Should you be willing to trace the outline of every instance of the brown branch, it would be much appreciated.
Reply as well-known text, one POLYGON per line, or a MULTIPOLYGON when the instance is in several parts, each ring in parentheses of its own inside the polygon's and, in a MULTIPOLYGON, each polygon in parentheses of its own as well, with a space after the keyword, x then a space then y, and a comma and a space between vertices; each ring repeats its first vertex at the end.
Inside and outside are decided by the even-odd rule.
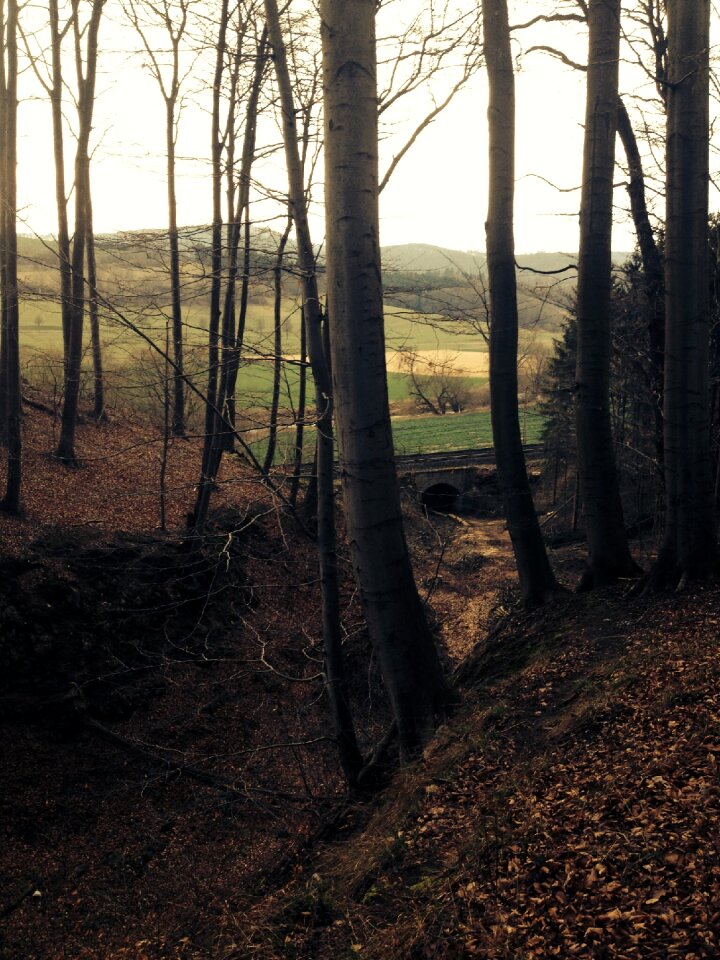
POLYGON ((563 22, 571 21, 582 23, 586 22, 586 17, 581 14, 562 14, 546 15, 538 15, 524 23, 518 24, 514 24, 509 27, 510 31, 526 29, 538 23, 563 22))
POLYGON ((583 72, 587 72, 587 65, 581 64, 574 61, 561 51, 547 45, 535 45, 527 49, 526 54, 534 52, 545 52, 559 60, 566 65, 572 68, 583 72))

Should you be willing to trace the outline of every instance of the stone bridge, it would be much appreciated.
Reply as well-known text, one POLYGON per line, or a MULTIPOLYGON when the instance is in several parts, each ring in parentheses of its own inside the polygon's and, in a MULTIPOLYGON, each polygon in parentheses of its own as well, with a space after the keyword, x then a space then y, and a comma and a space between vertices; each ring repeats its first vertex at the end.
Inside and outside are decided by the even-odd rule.
MULTIPOLYGON (((494 448, 490 447, 449 452, 406 455, 396 457, 398 472, 402 484, 414 487, 419 501, 429 509, 451 512, 461 511, 472 507, 476 501, 481 467, 494 466, 495 462, 494 448)), ((542 447, 539 443, 524 446, 526 460, 538 457, 542 447)))
MULTIPOLYGON (((429 509, 448 512, 454 512, 472 508, 477 503, 479 492, 478 488, 483 472, 487 478, 488 471, 483 471, 482 467, 495 467, 495 455, 493 447, 453 451, 396 455, 397 469, 401 484, 414 490, 419 501, 429 509)), ((542 450, 542 444, 528 444, 523 447, 527 462, 538 458, 542 450)), ((306 463, 302 468, 303 476, 311 476, 314 471, 314 464, 306 463)), ((335 463, 335 476, 339 477, 339 465, 335 463)))

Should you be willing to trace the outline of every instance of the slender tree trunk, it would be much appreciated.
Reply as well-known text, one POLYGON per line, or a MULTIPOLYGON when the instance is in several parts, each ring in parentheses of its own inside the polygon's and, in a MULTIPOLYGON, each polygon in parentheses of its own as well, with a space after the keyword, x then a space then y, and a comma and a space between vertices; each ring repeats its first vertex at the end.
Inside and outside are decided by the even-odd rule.
POLYGON ((278 417, 282 367, 282 275, 284 256, 286 247, 293 221, 290 214, 279 243, 274 271, 274 343, 273 379, 269 423, 268 445, 264 462, 264 472, 269 474, 274 461, 277 442, 278 417))
POLYGON ((321 0, 325 119, 326 221, 328 286, 334 391, 346 520, 353 565, 369 633, 377 652, 396 723, 402 759, 416 755, 432 732, 437 712, 445 706, 449 694, 436 649, 416 588, 403 529, 388 402, 378 219, 378 132, 375 27, 376 0, 321 0))
POLYGON ((6 491, 0 506, 9 513, 19 514, 21 507, 22 453, 22 408, 19 347, 19 313, 17 279, 17 173, 17 84, 18 70, 17 25, 18 8, 17 0, 8 0, 5 42, 7 61, 4 90, 5 98, 2 162, 5 182, 3 214, 3 231, 4 287, 2 293, 7 325, 5 362, 6 378, 6 426, 8 465, 6 491))
MULTIPOLYGON (((230 425, 234 428, 235 418, 235 408, 234 399, 237 375, 243 345, 248 291, 244 290, 245 300, 242 306, 242 315, 236 328, 235 317, 238 264, 243 217, 248 215, 250 199, 250 182, 253 162, 255 158, 258 106, 262 83, 267 61, 267 28, 264 27, 257 45, 254 77, 247 103, 242 155, 238 181, 237 202, 229 232, 228 267, 222 321, 222 374, 218 405, 230 425)), ((234 445, 234 433, 228 429, 223 435, 215 471, 217 471, 223 450, 233 451, 234 445)), ((245 232, 245 254, 249 273, 250 240, 249 232, 245 232)))
POLYGON ((289 496, 289 501, 294 508, 296 507, 299 488, 303 456, 305 419, 306 411, 307 367, 307 341, 305 315, 305 309, 301 307, 300 348, 300 355, 298 401, 296 416, 296 425, 293 472, 289 496))
MULTIPOLYGON (((244 301, 236 335, 235 326, 235 291, 238 269, 238 254, 242 216, 249 208, 250 173, 255 152, 258 102, 265 66, 266 32, 264 29, 258 45, 255 74, 248 103, 236 212, 229 234, 228 266, 221 329, 220 324, 220 307, 222 288, 221 170, 220 166, 222 146, 219 130, 219 92, 214 100, 213 113, 213 284, 211 294, 211 305, 208 400, 201 480, 195 505, 193 530, 196 536, 201 535, 207 519, 212 489, 221 461, 223 449, 233 449, 233 436, 230 431, 223 431, 224 419, 234 428, 234 403, 228 403, 228 398, 234 395, 247 308, 247 289, 243 289, 244 301), (222 345, 222 364, 218 363, 220 341, 222 345)), ((225 49, 225 36, 221 30, 219 41, 216 80, 219 88, 222 72, 222 59, 220 51, 225 49)), ((246 258, 249 265, 249 236, 246 232, 246 258)))
POLYGON ((241 277, 235 344, 231 355, 228 373, 228 382, 226 403, 228 423, 235 429, 236 423, 236 388, 246 324, 249 295, 249 289, 251 258, 251 225, 249 217, 249 203, 243 228, 243 265, 241 277))
POLYGON ((644 282, 644 311, 649 343, 650 385, 653 401, 656 455, 659 463, 663 463, 663 416, 664 338, 665 315, 663 291, 663 261, 654 236, 647 208, 644 172, 635 134, 623 101, 618 99, 618 132, 625 152, 629 175, 628 191, 632 215, 643 266, 644 282))
POLYGON ((265 10, 282 111, 283 135, 289 185, 289 204, 295 226, 302 283, 303 310, 307 322, 308 348, 316 390, 318 442, 318 540, 326 681, 341 765, 349 785, 355 784, 363 764, 358 746, 348 699, 343 658, 339 597, 333 475, 334 443, 332 424, 332 391, 330 374, 322 336, 322 316, 319 298, 315 256, 308 222, 303 171, 298 145, 294 99, 276 0, 265 0, 265 10))
MULTIPOLYGON (((5 161, 5 135, 0 140, 0 443, 7 445, 8 439, 8 356, 9 308, 7 266, 7 220, 6 215, 8 190, 7 177, 7 165, 5 161)), ((8 126, 8 108, 6 59, 4 53, 7 22, 5 0, 0 0, 0 130, 5 131, 8 126)))
POLYGON ((64 141, 62 100, 63 88, 62 63, 62 37, 59 21, 58 0, 49 0, 49 7, 51 38, 52 76, 50 94, 53 134, 53 147, 57 214, 58 222, 58 248, 63 339, 63 353, 65 373, 67 373, 72 310, 72 274, 65 174, 64 141))
POLYGON ((93 364, 94 392, 93 419, 98 422, 108 419, 105 407, 105 388, 98 306, 97 281, 97 276, 91 188, 88 182, 86 195, 87 213, 86 257, 87 267, 87 300, 93 364))
POLYGON ((692 3, 667 0, 669 79, 667 91, 666 225, 665 252, 666 334, 665 361, 665 446, 666 520, 665 537, 650 583, 662 587, 675 587, 717 575, 717 545, 711 467, 709 420, 709 262, 707 241, 709 165, 709 54, 710 0, 696 0, 692 3))
POLYGON ((609 399, 610 351, 611 248, 613 183, 617 119, 620 22, 620 0, 589 0, 589 51, 587 81, 587 101, 580 224, 580 246, 577 297, 578 332, 577 379, 577 426, 578 456, 584 514, 589 552, 588 567, 580 588, 588 588, 637 574, 637 569, 630 555, 625 532, 612 436, 609 399))
POLYGON ((203 449, 200 480, 192 520, 192 530, 199 543, 206 523, 218 459, 220 420, 217 407, 218 396, 220 324, 223 249, 222 226, 222 141, 220 131, 220 108, 221 88, 226 47, 229 0, 222 0, 220 15, 212 99, 211 138, 212 218, 211 235, 211 282, 208 333, 208 380, 206 390, 203 449))
POLYGON ((185 411, 184 355, 181 281, 179 243, 179 234, 177 218, 175 129, 175 119, 176 97, 165 97, 166 113, 166 155, 168 210, 168 235, 170 262, 171 305, 172 317, 172 346, 174 363, 172 417, 172 435, 178 437, 186 436, 185 411))
POLYGON ((83 71, 81 48, 84 31, 80 27, 78 11, 75 7, 73 21, 78 82, 78 114, 79 126, 75 162, 75 226, 71 262, 72 277, 71 312, 65 383, 65 392, 61 423, 61 431, 56 456, 62 462, 70 466, 76 466, 75 437, 79 403, 85 304, 85 277, 84 270, 88 223, 89 141, 93 116, 98 48, 98 35, 104 0, 94 0, 87 29, 85 77, 83 71))
POLYGON ((514 77, 508 20, 507 0, 483 0, 484 46, 489 85, 489 126, 490 192, 486 227, 488 270, 490 294, 490 367, 491 415, 498 476, 524 602, 531 606, 541 604, 559 589, 550 565, 537 518, 527 473, 519 421, 517 364, 518 332, 518 313, 513 224, 515 141, 515 106, 514 77))

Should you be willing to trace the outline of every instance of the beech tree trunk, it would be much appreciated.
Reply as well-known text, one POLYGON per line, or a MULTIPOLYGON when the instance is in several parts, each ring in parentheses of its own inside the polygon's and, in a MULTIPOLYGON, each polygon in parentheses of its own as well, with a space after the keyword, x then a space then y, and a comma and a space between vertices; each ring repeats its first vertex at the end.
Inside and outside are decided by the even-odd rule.
POLYGON ((72 312, 72 275, 65 175, 63 116, 62 98, 63 92, 62 57, 62 36, 59 20, 58 0, 49 0, 49 8, 51 39, 51 82, 48 89, 51 103, 56 200, 58 223, 58 250, 60 281, 62 327, 63 333, 63 355, 66 375, 72 312))
POLYGON ((292 215, 289 215, 285 228, 279 242, 274 270, 273 353, 273 376, 269 422, 268 444, 263 467, 265 473, 269 473, 273 465, 277 443, 278 417, 282 369, 283 365, 282 352, 282 274, 285 251, 292 224, 292 215))
POLYGON ((378 218, 378 132, 375 24, 376 0, 321 0, 325 126, 325 185, 328 295, 331 330, 332 367, 346 523, 354 570, 370 636, 376 650, 397 726, 402 759, 416 755, 432 732, 436 715, 444 706, 449 694, 436 649, 416 587, 403 529, 388 402, 378 218))
POLYGON ((175 56, 172 96, 165 96, 166 116, 166 155, 168 210, 168 236, 170 259, 170 275, 172 322, 172 346, 174 363, 172 417, 172 436, 184 437, 186 433, 185 407, 184 355, 179 237, 177 216, 175 140, 177 89, 177 50, 175 56))
POLYGON ((709 50, 710 0, 667 0, 669 81, 667 92, 665 284, 666 321, 665 368, 665 443, 666 527, 663 545, 650 581, 658 586, 674 588, 691 581, 706 579, 717 574, 717 549, 710 448, 709 413, 709 326, 708 197, 709 173, 709 50))
POLYGON ((87 215, 86 249, 87 277, 87 296, 88 316, 90 328, 93 366, 93 419, 99 422, 107 418, 105 407, 105 389, 98 305, 97 282, 97 275, 91 189, 88 182, 86 195, 87 215))
POLYGON ((485 57, 489 84, 489 136, 490 186, 486 238, 490 299, 490 370, 491 416, 498 477, 517 566, 523 601, 530 606, 541 604, 559 589, 548 559, 530 489, 523 449, 519 418, 517 363, 518 335, 518 312, 513 223, 514 206, 515 114, 514 76, 508 20, 507 0, 483 0, 483 25, 485 57))
POLYGON ((307 370, 307 338, 304 308, 301 307, 300 336, 300 360, 299 373, 298 404, 296 412, 296 426, 293 465, 293 472, 288 500, 294 509, 296 506, 301 474, 304 444, 304 434, 306 410, 307 370))
POLYGON ((635 134, 625 105, 620 98, 618 102, 618 134, 623 145, 628 167, 629 180, 628 191, 635 230, 643 266, 645 323, 648 331, 650 371, 650 387, 653 399, 656 455, 659 463, 664 461, 663 420, 664 332, 665 316, 663 293, 663 261, 654 236, 647 207, 644 172, 635 134))
POLYGON ((3 77, 4 121, 2 144, 3 185, 2 234, 2 295, 6 334, 4 346, 4 376, 6 395, 7 480, 5 493, 0 505, 8 513, 19 514, 21 505, 22 455, 22 406, 19 343, 19 316, 17 274, 17 173, 17 87, 18 69, 17 24, 18 9, 17 0, 8 0, 5 30, 1 35, 7 51, 0 52, 8 61, 3 77))
POLYGON ((196 542, 196 547, 200 544, 208 513, 212 488, 217 470, 220 444, 219 438, 221 418, 218 406, 220 321, 221 307, 223 247, 222 228, 222 143, 220 126, 221 87, 227 44, 227 33, 229 0, 222 0, 215 52, 215 68, 213 82, 211 122, 211 155, 212 211, 210 269, 210 299, 208 329, 208 372, 204 424, 204 437, 201 468, 196 500, 190 523, 196 542))
POLYGON ((577 434, 580 481, 589 554, 587 570, 579 586, 586 588, 611 582, 620 577, 634 576, 637 571, 627 545, 612 437, 609 395, 610 351, 611 247, 614 167, 617 120, 620 23, 620 0, 590 0, 588 8, 589 48, 587 79, 587 99, 580 226, 580 245, 577 294, 578 344, 576 377, 577 383, 577 434))
POLYGON ((98 48, 98 36, 101 17, 105 0, 93 0, 90 19, 85 29, 80 26, 77 6, 73 12, 73 25, 78 91, 78 120, 79 124, 74 173, 75 203, 75 223, 71 262, 72 273, 70 324, 67 345, 68 349, 65 376, 65 392, 61 422, 61 430, 56 455, 60 461, 70 466, 76 466, 75 437, 79 403, 85 304, 85 274, 84 270, 88 223, 89 171, 89 140, 92 127, 98 48), (84 76, 81 48, 86 33, 85 71, 84 76))
POLYGON ((299 150, 294 99, 276 0, 265 0, 265 11, 282 112, 283 137, 288 175, 290 211, 295 225, 302 288, 303 310, 307 328, 308 349, 316 390, 317 423, 318 541, 326 682, 341 766, 349 785, 356 784, 362 765, 362 757, 358 746, 347 692, 342 645, 335 517, 333 468, 334 452, 332 389, 327 354, 323 345, 322 316, 318 290, 316 262, 309 228, 303 168, 299 150))

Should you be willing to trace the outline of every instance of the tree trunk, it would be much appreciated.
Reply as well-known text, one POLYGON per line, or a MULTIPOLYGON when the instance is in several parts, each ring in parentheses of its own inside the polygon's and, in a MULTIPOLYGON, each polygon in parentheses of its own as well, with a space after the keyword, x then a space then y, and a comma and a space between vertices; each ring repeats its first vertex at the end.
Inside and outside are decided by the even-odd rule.
POLYGON ((316 388, 318 443, 318 541, 326 680, 341 766, 349 784, 355 785, 362 766, 362 759, 357 743, 345 678, 340 614, 333 476, 334 442, 332 423, 332 391, 328 360, 323 344, 321 311, 318 292, 316 262, 308 221, 303 169, 298 146, 294 99, 276 0, 265 0, 265 10, 282 111, 283 135, 289 185, 289 204, 295 226, 302 285, 303 309, 307 324, 309 356, 316 388))
POLYGON ((91 187, 88 181, 86 193, 87 217, 86 252, 87 272, 87 293, 88 315, 90 327, 94 385, 93 396, 93 418, 98 422, 108 419, 105 407, 105 390, 98 306, 97 281, 97 275, 91 187))
POLYGON ((83 71, 81 48, 84 31, 80 26, 78 8, 74 8, 73 19, 78 87, 78 117, 79 125, 74 174, 75 196, 75 226, 71 262, 72 282, 70 323, 65 381, 65 392, 61 423, 61 430, 56 456, 62 462, 70 466, 76 465, 75 436, 79 404, 85 303, 85 277, 84 270, 88 223, 89 141, 93 116, 98 46, 98 35, 104 0, 94 0, 87 29, 85 77, 83 71))
MULTIPOLYGON (((238 370, 244 340, 245 320, 247 309, 247 289, 243 290, 244 300, 241 304, 241 315, 235 324, 236 291, 242 220, 249 215, 251 173, 255 155, 259 97, 266 66, 267 30, 265 26, 258 42, 254 77, 247 103, 242 155, 238 180, 237 203, 231 218, 232 222, 229 229, 228 264, 222 323, 222 373, 218 405, 228 423, 234 430, 235 418, 235 407, 234 400, 238 370)), ((218 454, 218 461, 214 468, 216 472, 223 449, 231 452, 234 448, 234 433, 228 429, 223 435, 218 454)), ((244 257, 249 272, 250 254, 250 234, 246 229, 244 257)))
POLYGON ((17 20, 18 11, 17 0, 8 0, 5 44, 7 60, 4 88, 4 118, 2 162, 4 167, 3 240, 2 256, 4 261, 4 287, 2 294, 7 326, 5 365, 7 461, 8 465, 6 491, 0 506, 9 513, 18 514, 21 506, 22 452, 22 411, 19 345, 19 317, 17 275, 17 225, 16 221, 17 199, 17 79, 18 75, 17 20))
MULTIPOLYGON (((194 513, 193 531, 198 538, 203 532, 209 510, 211 493, 220 465, 223 449, 232 449, 235 414, 234 403, 228 401, 234 395, 247 307, 247 288, 243 287, 243 298, 237 332, 235 328, 235 291, 238 269, 238 255, 242 217, 249 209, 250 174, 255 152, 258 101, 265 65, 266 32, 264 29, 257 48, 256 68, 248 104, 236 211, 229 233, 227 277, 220 329, 220 305, 222 298, 221 156, 222 144, 219 129, 219 92, 214 95, 212 128, 213 156, 213 261, 209 334, 209 373, 202 469, 194 513), (222 364, 217 350, 222 342, 222 364), (224 431, 223 424, 231 428, 224 431)), ((216 88, 218 92, 222 74, 222 55, 226 46, 226 36, 221 27, 218 43, 218 57, 216 65, 216 88)), ((249 232, 245 232, 245 258, 249 265, 249 232)))
POLYGON ((559 589, 550 565, 537 518, 527 473, 519 422, 517 365, 518 333, 518 310, 513 225, 515 141, 515 104, 514 77, 508 20, 507 0, 483 0, 484 46, 489 85, 488 121, 489 125, 490 188, 486 228, 488 272, 490 295, 490 368, 491 416, 498 477, 517 566, 523 600, 529 607, 541 604, 559 589))
POLYGON ((274 341, 273 378, 270 410, 268 443, 264 463, 264 472, 269 473, 273 465, 277 442, 278 417, 282 367, 282 275, 284 255, 292 224, 292 216, 289 216, 279 243, 274 271, 274 341))
POLYGON ((663 463, 663 415, 664 337, 665 315, 663 293, 663 262, 651 226, 646 202, 645 181, 641 157, 632 125, 623 101, 618 99, 618 132, 625 152, 629 176, 628 190, 632 215, 643 266, 645 323, 648 331, 650 372, 650 385, 653 401, 656 455, 659 463, 663 463))
POLYGON ((293 508, 296 507, 299 488, 303 456, 305 419, 306 413, 307 367, 307 340, 305 314, 304 308, 301 307, 300 344, 300 355, 298 401, 296 416, 296 426, 293 465, 293 474, 290 488, 289 501, 293 508))
MULTIPOLYGON (((6 248, 7 244, 6 230, 7 220, 4 212, 7 208, 7 165, 5 161, 5 138, 0 139, 0 443, 7 446, 8 436, 8 347, 9 315, 6 248)), ((0 130, 5 131, 8 126, 7 72, 4 51, 6 27, 5 4, 0 0, 0 130)))
POLYGON ((578 341, 577 368, 577 433, 579 470, 589 555, 587 569, 580 586, 586 588, 611 582, 620 577, 635 576, 637 569, 630 555, 625 532, 612 436, 609 399, 610 349, 611 247, 614 163, 617 120, 620 22, 620 0, 590 0, 588 11, 589 31, 589 53, 587 77, 587 100, 580 227, 580 246, 577 293, 578 341))
POLYGON ((72 310, 72 275, 65 175, 64 141, 62 99, 63 89, 62 62, 62 38, 59 22, 58 0, 49 0, 51 40, 52 74, 50 93, 53 133, 53 145, 57 215, 58 219, 58 250, 60 281, 62 327, 63 333, 63 354, 65 373, 67 369, 72 310))
POLYGON ((176 97, 165 97, 166 111, 166 153, 168 208, 168 234, 170 261, 171 306, 172 316, 172 343, 174 366, 172 416, 172 436, 181 437, 186 436, 185 409, 184 355, 179 240, 177 217, 175 144, 175 119, 176 97))
POLYGON ((219 349, 223 251, 222 224, 222 142, 220 132, 220 107, 221 87, 226 47, 229 0, 222 0, 218 33, 212 100, 211 133, 212 221, 211 230, 211 281, 208 332, 208 378, 205 395, 206 399, 204 425, 204 437, 200 480, 191 524, 193 533, 199 545, 208 515, 211 493, 217 470, 220 423, 218 407, 219 349))
POLYGON ((669 79, 667 91, 667 123, 665 275, 666 319, 665 376, 665 445, 666 523, 664 541, 651 581, 655 586, 672 588, 717 574, 717 546, 712 483, 709 432, 709 271, 708 243, 709 123, 709 0, 695 0, 691 3, 667 0, 669 79))
POLYGON ((436 648, 416 588, 403 529, 388 402, 378 219, 378 129, 375 30, 376 0, 321 0, 325 121, 325 182, 328 294, 331 329, 333 379, 347 530, 353 565, 369 633, 376 650, 397 726, 402 759, 416 755, 432 732, 436 716, 447 702, 448 692, 436 648))

